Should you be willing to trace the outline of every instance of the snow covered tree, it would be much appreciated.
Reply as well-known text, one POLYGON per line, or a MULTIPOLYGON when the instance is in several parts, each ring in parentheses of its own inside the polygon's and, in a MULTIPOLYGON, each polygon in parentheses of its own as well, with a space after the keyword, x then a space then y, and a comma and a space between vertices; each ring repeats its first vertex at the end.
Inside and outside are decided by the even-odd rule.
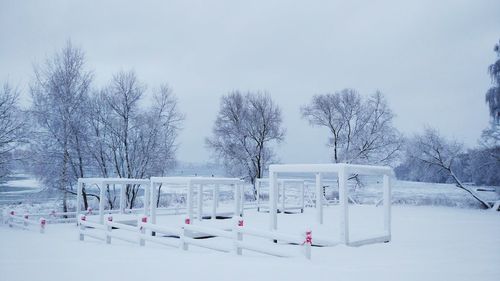
POLYGON ((397 157, 402 145, 402 139, 401 135, 392 123, 394 115, 382 93, 377 92, 365 100, 354 89, 346 89, 332 94, 315 95, 312 99, 311 103, 301 108, 302 117, 314 126, 322 126, 327 128, 331 134, 328 144, 332 149, 332 162, 337 163, 378 164, 391 164, 397 157))
POLYGON ((410 161, 415 161, 421 165, 421 167, 428 167, 425 173, 439 173, 440 176, 445 176, 451 180, 459 188, 465 191, 475 198, 484 208, 490 208, 490 205, 471 190, 464 185, 457 175, 456 170, 456 165, 459 165, 459 157, 464 154, 464 149, 462 144, 454 140, 448 140, 441 136, 437 130, 428 127, 422 134, 416 135, 411 139, 408 142, 406 146, 406 154, 410 161))
POLYGON ((495 45, 494 50, 497 54, 498 59, 494 63, 489 66, 488 70, 492 80, 493 85, 487 92, 485 96, 487 104, 488 102, 490 115, 494 124, 499 125, 500 123, 500 40, 499 43, 495 45))
POLYGON ((481 184, 500 185, 500 40, 499 43, 495 45, 494 50, 497 54, 498 60, 488 67, 493 85, 486 93, 486 101, 489 106, 489 111, 491 119, 490 127, 484 130, 479 141, 480 148, 471 152, 471 165, 470 170, 475 182, 481 184))
MULTIPOLYGON (((91 72, 85 69, 85 56, 82 50, 74 47, 69 40, 65 47, 42 65, 35 66, 35 78, 30 88, 33 103, 30 111, 34 118, 32 149, 34 161, 34 172, 46 185, 54 187, 63 192, 63 209, 67 211, 66 199, 67 193, 72 191, 78 177, 84 177, 88 164, 87 154, 85 150, 85 140, 87 133, 85 123, 85 105, 88 101, 88 96, 93 76, 91 72)), ((88 205, 87 195, 84 189, 83 193, 85 209, 88 205)))
POLYGON ((243 94, 237 90, 222 97, 221 99, 219 112, 213 128, 213 136, 206 139, 207 145, 223 163, 228 173, 233 176, 244 176, 250 183, 254 184, 256 179, 262 177, 265 170, 270 163, 276 160, 272 145, 284 141, 285 131, 282 126, 282 122, 281 109, 271 98, 268 93, 250 93, 243 94))
POLYGON ((15 89, 11 87, 8 83, 4 83, 2 88, 0 90, 0 179, 10 173, 10 167, 12 160, 12 152, 23 139, 24 127, 25 123, 21 116, 21 111, 18 106, 18 102, 19 92, 15 89))

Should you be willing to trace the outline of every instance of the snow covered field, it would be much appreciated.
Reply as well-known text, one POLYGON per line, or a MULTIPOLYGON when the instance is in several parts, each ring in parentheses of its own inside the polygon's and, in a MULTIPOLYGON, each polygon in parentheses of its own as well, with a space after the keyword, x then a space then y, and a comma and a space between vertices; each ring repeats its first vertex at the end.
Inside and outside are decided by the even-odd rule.
MULTIPOLYGON (((82 242, 78 240, 77 229, 73 224, 49 225, 45 234, 17 229, 11 229, 4 225, 0 227, 0 280, 175 280, 418 280, 500 280, 500 212, 442 207, 420 206, 393 206, 393 240, 386 244, 377 244, 355 248, 343 246, 312 248, 312 261, 306 260, 298 254, 296 258, 280 258, 244 251, 243 256, 221 253, 192 246, 187 252, 172 248, 146 243, 146 247, 113 240, 111 245, 89 238, 82 242)), ((307 226, 313 226, 313 234, 329 235, 336 231, 336 207, 327 207, 325 211, 325 225, 322 229, 314 225, 314 211, 308 208, 304 214, 280 214, 279 229, 292 232, 300 230, 307 226)), ((350 205, 353 216, 353 231, 360 233, 375 229, 379 224, 378 208, 371 206, 358 206, 350 205)), ((257 227, 267 227, 268 214, 246 211, 245 223, 257 227)), ((180 217, 162 217, 159 223, 169 224, 180 219, 180 217)), ((297 253, 297 246, 281 245, 291 253, 297 253)), ((263 245, 269 245, 267 241, 262 241, 263 245)))

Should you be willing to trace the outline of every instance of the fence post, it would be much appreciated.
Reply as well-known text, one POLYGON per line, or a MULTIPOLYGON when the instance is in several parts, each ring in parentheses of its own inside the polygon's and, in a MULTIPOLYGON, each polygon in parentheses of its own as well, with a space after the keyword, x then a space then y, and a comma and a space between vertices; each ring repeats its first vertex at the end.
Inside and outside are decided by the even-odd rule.
POLYGON ((145 246, 145 241, 144 237, 146 233, 146 227, 145 227, 141 224, 145 223, 143 224, 147 223, 147 216, 143 216, 139 222, 138 225, 140 226, 139 228, 140 234, 139 245, 141 246, 145 246))
POLYGON ((309 229, 305 231, 304 249, 304 254, 306 258, 306 259, 310 260, 311 258, 312 239, 312 233, 310 229, 309 229))
POLYGON ((281 213, 285 213, 286 204, 285 199, 285 181, 283 180, 284 181, 280 181, 281 185, 281 196, 282 202, 281 213))
POLYGON ((198 213, 197 218, 200 221, 204 220, 203 219, 203 196, 204 188, 203 184, 200 184, 198 188, 198 193, 197 215, 198 213))
MULTIPOLYGON (((185 238, 188 236, 188 231, 184 226, 181 239, 182 243, 182 249, 186 251, 188 250, 188 243, 187 243, 185 238)), ((189 215, 185 220, 185 225, 189 225, 191 222, 189 215)))
POLYGON ((244 221, 242 217, 241 216, 237 218, 237 224, 234 229, 235 233, 234 249, 237 256, 238 255, 242 255, 242 249, 239 244, 243 239, 243 234, 241 231, 241 229, 244 225, 244 221))
MULTIPOLYGON (((111 244, 111 238, 112 226, 106 223, 106 242, 107 244, 111 244)), ((113 220, 113 218, 111 215, 107 217, 107 221, 110 222, 114 221, 113 220)))
POLYGON ((80 241, 84 241, 84 233, 85 227, 82 222, 86 221, 86 216, 84 215, 80 215, 80 216, 79 220, 81 221, 80 224, 80 228, 79 239, 80 241))
POLYGON ((9 226, 9 227, 13 227, 13 221, 15 213, 13 210, 11 212, 10 210, 8 222, 9 226))
POLYGON ((28 223, 29 216, 28 214, 24 214, 23 219, 23 224, 25 228, 28 228, 29 224, 28 223))
MULTIPOLYGON (((49 216, 50 217, 49 220, 53 222, 56 222, 56 214, 55 210, 52 210, 49 216)), ((78 221, 77 222, 78 224, 78 221)))
POLYGON ((301 206, 301 213, 305 212, 304 211, 305 205, 305 187, 306 183, 307 182, 303 181, 301 187, 301 198, 300 202, 301 206))
POLYGON ((40 233, 43 233, 41 234, 45 233, 46 221, 46 219, 42 217, 39 219, 40 225, 40 233))

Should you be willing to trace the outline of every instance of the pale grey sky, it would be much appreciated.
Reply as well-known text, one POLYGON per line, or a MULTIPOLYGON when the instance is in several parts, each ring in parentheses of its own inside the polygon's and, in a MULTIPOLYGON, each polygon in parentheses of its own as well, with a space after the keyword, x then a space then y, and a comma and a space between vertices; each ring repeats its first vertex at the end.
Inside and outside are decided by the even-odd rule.
POLYGON ((480 133, 488 124, 488 114, 483 95, 490 85, 486 67, 496 59, 492 47, 500 38, 500 0, 462 1, 458 0, 378 1, 153 1, 30 1, 0 0, 0 82, 7 81, 27 92, 34 62, 40 62, 62 48, 68 38, 85 50, 88 61, 87 67, 95 73, 97 87, 103 85, 119 70, 134 69, 141 80, 153 88, 165 82, 172 86, 187 117, 180 138, 178 160, 196 162, 209 160, 210 155, 204 145, 204 138, 209 135, 218 110, 220 96, 234 89, 269 92, 282 108, 287 131, 286 142, 279 147, 278 154, 283 162, 328 162, 327 134, 324 128, 313 128, 300 118, 299 108, 315 95, 354 87, 366 96, 378 89, 386 95, 392 108, 397 115, 396 126, 405 133, 410 134, 421 130, 426 125, 438 128, 447 136, 458 138, 469 146, 475 145, 480 133))

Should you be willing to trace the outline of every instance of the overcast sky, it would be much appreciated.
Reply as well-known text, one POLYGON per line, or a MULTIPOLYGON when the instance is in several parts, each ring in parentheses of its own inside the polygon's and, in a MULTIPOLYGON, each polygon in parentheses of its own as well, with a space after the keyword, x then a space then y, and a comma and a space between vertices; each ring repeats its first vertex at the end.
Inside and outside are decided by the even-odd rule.
POLYGON ((299 108, 315 95, 353 87, 366 96, 379 89, 384 93, 397 116, 395 124, 403 133, 410 134, 420 131, 427 125, 439 128, 446 136, 457 138, 469 146, 475 146, 481 132, 488 124, 488 114, 483 95, 491 84, 486 67, 496 59, 493 47, 500 38, 500 1, 457 1, 420 0, 416 1, 189 1, 34 1, 0 0, 0 82, 7 81, 21 89, 26 97, 29 82, 33 75, 32 63, 40 62, 62 48, 68 38, 87 53, 87 68, 95 72, 95 87, 105 85, 116 71, 134 69, 141 80, 152 88, 166 82, 172 87, 187 118, 180 136, 178 157, 180 161, 199 162, 210 160, 210 154, 204 146, 204 138, 209 136, 218 110, 220 96, 236 89, 243 91, 267 91, 281 107, 287 132, 286 142, 279 147, 278 153, 282 162, 328 163, 327 134, 325 128, 313 128, 300 118, 299 108))

